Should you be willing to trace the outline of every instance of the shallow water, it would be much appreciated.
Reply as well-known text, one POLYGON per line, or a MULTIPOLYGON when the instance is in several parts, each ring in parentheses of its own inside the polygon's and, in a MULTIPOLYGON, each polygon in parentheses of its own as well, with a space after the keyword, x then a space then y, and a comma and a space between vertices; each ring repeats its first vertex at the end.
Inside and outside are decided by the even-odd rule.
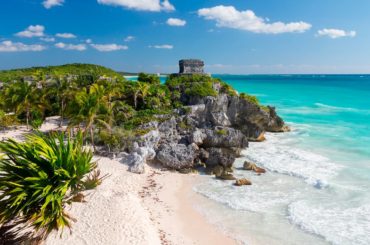
POLYGON ((245 177, 252 180, 253 186, 238 188, 227 182, 218 181, 204 175, 201 182, 194 187, 195 191, 212 200, 205 205, 199 204, 199 208, 214 222, 220 225, 227 231, 240 240, 248 244, 352 244, 361 245, 370 244, 370 76, 343 76, 335 75, 327 76, 319 75, 295 76, 219 76, 240 92, 245 92, 256 95, 262 103, 276 106, 278 112, 292 128, 292 132, 281 134, 267 134, 267 141, 260 143, 251 143, 241 159, 236 160, 236 167, 241 167, 245 159, 253 161, 267 169, 269 173, 259 176, 240 170, 234 174, 238 177, 245 177))

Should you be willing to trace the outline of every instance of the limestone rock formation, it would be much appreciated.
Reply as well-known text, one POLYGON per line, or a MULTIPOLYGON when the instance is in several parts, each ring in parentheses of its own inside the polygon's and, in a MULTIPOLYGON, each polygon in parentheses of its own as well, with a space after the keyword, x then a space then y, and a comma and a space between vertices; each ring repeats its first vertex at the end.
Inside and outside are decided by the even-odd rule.
POLYGON ((140 147, 139 147, 138 143, 134 142, 133 149, 131 153, 126 156, 124 160, 129 166, 129 171, 131 172, 140 174, 145 172, 145 164, 149 161, 153 160, 155 157, 155 152, 152 147, 146 147, 148 146, 140 147))
POLYGON ((190 168, 194 167, 194 162, 197 157, 198 153, 197 154, 198 148, 193 144, 189 145, 173 143, 163 144, 157 149, 156 159, 165 167, 178 170, 185 168, 190 168))

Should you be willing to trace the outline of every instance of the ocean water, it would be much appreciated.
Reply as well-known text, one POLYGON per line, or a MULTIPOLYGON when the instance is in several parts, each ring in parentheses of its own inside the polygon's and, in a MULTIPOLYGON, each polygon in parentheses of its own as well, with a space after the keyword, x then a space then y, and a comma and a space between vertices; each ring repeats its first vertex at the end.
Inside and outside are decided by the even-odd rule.
POLYGON ((196 205, 210 220, 221 227, 228 233, 246 244, 338 244, 370 245, 370 76, 350 75, 298 75, 250 76, 218 75, 240 92, 246 92, 257 96, 262 103, 275 106, 278 112, 292 129, 290 133, 278 134, 267 134, 265 143, 250 143, 250 147, 243 152, 243 157, 236 161, 236 167, 242 167, 244 160, 251 160, 269 171, 264 175, 258 176, 252 173, 240 170, 235 171, 236 177, 245 177, 253 181, 253 186, 235 188, 231 182, 218 181, 208 176, 202 176, 200 181, 193 189, 205 197, 205 201, 196 205))
MULTIPOLYGON (((201 176, 201 180, 193 187, 204 199, 195 206, 212 222, 243 243, 248 244, 263 244, 274 245, 302 244, 370 245, 370 75, 252 75, 248 76, 226 75, 215 75, 233 86, 236 90, 257 96, 262 104, 275 106, 278 112, 292 129, 290 133, 276 134, 270 133, 266 135, 267 141, 260 143, 250 143, 250 148, 243 150, 243 156, 234 163, 237 169, 242 167, 245 160, 252 161, 269 170, 266 174, 259 176, 243 170, 236 170, 235 175, 239 178, 246 177, 254 183, 250 187, 234 187, 231 182, 220 181, 208 176, 201 176)), ((161 82, 165 81, 166 77, 161 77, 161 82)), ((129 79, 136 80, 136 76, 129 79)))

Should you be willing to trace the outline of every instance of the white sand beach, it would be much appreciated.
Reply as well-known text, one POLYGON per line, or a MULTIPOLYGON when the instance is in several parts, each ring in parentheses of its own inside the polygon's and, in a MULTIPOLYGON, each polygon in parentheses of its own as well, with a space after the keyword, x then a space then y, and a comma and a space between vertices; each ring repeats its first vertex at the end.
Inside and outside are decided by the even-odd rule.
POLYGON ((85 203, 74 203, 67 211, 77 220, 73 225, 72 232, 65 230, 62 235, 53 233, 47 240, 46 245, 71 244, 77 245, 90 244, 151 244, 237 244, 212 225, 208 224, 204 217, 196 211, 191 201, 188 197, 191 190, 191 180, 197 176, 179 174, 167 171, 162 171, 148 166, 145 174, 139 175, 128 172, 126 165, 108 158, 99 158, 99 168, 103 175, 109 175, 97 189, 89 193, 85 203))
MULTIPOLYGON (((103 183, 94 190, 86 193, 85 203, 73 203, 66 211, 76 220, 72 225, 72 230, 65 229, 62 233, 52 233, 46 241, 45 245, 64 245, 68 244, 79 245, 89 245, 144 244, 152 245, 159 244, 215 244, 236 244, 236 242, 224 234, 216 227, 212 225, 195 209, 194 202, 191 196, 195 195, 192 190, 192 183, 197 180, 198 175, 183 175, 175 172, 165 171, 147 165, 145 173, 140 175, 129 172, 126 164, 107 158, 95 157, 102 176, 106 175, 103 183)), ((29 132, 23 126, 15 129, 0 132, 0 139, 13 138, 21 140, 23 134, 29 132)), ((56 118, 49 118, 41 128, 42 131, 56 130, 58 126, 56 118)))

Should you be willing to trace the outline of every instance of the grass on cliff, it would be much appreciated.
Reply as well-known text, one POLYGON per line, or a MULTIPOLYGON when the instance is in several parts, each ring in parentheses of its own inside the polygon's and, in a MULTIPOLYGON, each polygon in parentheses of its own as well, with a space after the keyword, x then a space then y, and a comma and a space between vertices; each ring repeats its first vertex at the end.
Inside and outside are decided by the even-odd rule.
POLYGON ((260 103, 257 97, 255 96, 249 95, 245 93, 241 93, 240 96, 240 98, 245 100, 256 105, 259 105, 260 103))

